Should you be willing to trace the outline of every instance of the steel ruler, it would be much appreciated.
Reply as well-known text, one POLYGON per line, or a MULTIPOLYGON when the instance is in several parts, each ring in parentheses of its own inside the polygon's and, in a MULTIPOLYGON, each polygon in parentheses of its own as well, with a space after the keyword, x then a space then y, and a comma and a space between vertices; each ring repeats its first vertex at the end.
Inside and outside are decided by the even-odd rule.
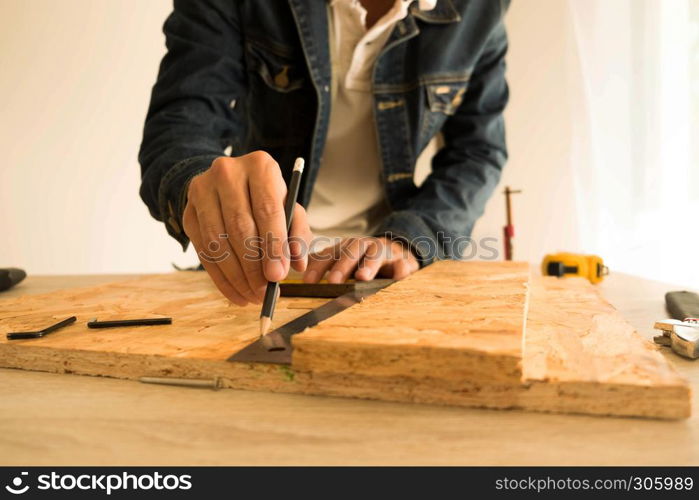
MULTIPOLYGON (((326 303, 281 326, 266 335, 272 341, 266 343, 259 339, 231 356, 228 361, 232 362, 259 363, 291 365, 293 348, 291 337, 349 308, 391 284, 393 280, 380 279, 365 283, 351 291, 338 296, 326 303), (277 346, 272 349, 268 349, 268 344, 277 346)), ((346 285, 338 285, 337 290, 346 291, 346 285)), ((326 294, 328 289, 325 285, 326 294)))

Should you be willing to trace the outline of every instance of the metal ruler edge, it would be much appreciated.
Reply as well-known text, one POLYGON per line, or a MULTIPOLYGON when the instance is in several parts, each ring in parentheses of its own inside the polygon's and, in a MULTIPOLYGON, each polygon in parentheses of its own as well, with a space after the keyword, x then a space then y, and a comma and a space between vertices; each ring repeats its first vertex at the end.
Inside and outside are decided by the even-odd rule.
POLYGON ((394 281, 390 281, 382 286, 358 291, 356 290, 339 296, 316 308, 290 321, 269 333, 266 337, 270 337, 274 344, 284 346, 275 350, 268 350, 261 338, 235 353, 226 360, 230 362, 259 363, 286 365, 291 365, 293 348, 291 341, 291 337, 349 308, 390 285, 394 281))

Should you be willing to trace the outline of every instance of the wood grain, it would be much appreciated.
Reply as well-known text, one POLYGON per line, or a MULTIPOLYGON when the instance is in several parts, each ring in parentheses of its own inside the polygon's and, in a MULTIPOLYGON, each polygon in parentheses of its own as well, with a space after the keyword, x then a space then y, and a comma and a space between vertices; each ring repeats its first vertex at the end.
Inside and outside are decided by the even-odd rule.
MULTIPOLYGON (((259 306, 252 305, 242 308, 230 305, 212 285, 205 272, 181 272, 141 277, 137 279, 85 288, 69 289, 49 294, 0 301, 0 344, 10 347, 20 347, 135 355, 161 356, 173 358, 223 360, 247 345, 259 335, 259 306), (156 317, 173 316, 173 325, 131 327, 99 330, 87 329, 85 322, 95 317, 100 320, 156 317), (12 331, 31 331, 72 315, 77 316, 78 322, 43 338, 24 341, 6 341, 4 333, 12 331)), ((324 303, 325 299, 285 298, 280 299, 275 314, 275 324, 282 324, 324 303)))
POLYGON ((666 360, 655 345, 642 337, 600 294, 598 288, 581 278, 560 279, 540 277, 532 282, 532 300, 527 321, 527 338, 524 351, 523 377, 527 389, 520 398, 520 407, 594 414, 606 414, 668 418, 688 418, 691 412, 691 391, 689 385, 666 360))
MULTIPOLYGON (((172 273, 94 287, 0 301, 0 332, 29 329, 45 325, 47 317, 55 320, 75 313, 78 323, 42 339, 9 342, 0 339, 0 366, 63 373, 72 373, 134 379, 145 375, 219 379, 223 387, 494 408, 523 408, 528 410, 671 418, 684 418, 690 414, 690 393, 687 383, 676 375, 651 344, 640 338, 588 284, 570 280, 545 279, 531 288, 530 311, 521 372, 518 378, 497 374, 486 380, 479 376, 468 380, 456 373, 457 363, 445 374, 438 366, 447 346, 432 351, 434 370, 428 374, 429 364, 422 364, 423 376, 415 376, 415 372, 378 374, 365 363, 365 372, 300 369, 294 360, 294 368, 260 364, 229 363, 224 359, 255 337, 259 307, 228 307, 202 273, 172 273), (110 330, 88 330, 84 325, 88 318, 130 317, 168 314, 175 319, 172 326, 140 327, 110 330)), ((368 300, 361 312, 380 325, 382 343, 393 338, 385 332, 404 330, 409 335, 438 323, 440 314, 457 314, 458 299, 452 290, 431 289, 430 294, 443 294, 446 302, 428 307, 401 287, 380 292, 375 298, 386 307, 398 307, 404 301, 408 309, 424 311, 411 317, 409 327, 397 315, 380 316, 368 300)), ((502 266, 483 262, 476 268, 466 263, 438 263, 418 273, 422 276, 435 273, 435 281, 443 280, 439 273, 468 273, 472 280, 497 281, 504 271, 502 266)), ((279 324, 323 303, 323 299, 280 298, 276 320, 279 324)), ((489 351, 517 359, 516 334, 504 327, 509 343, 501 343, 494 330, 480 327, 474 331, 492 339, 494 347, 482 349, 485 360, 489 351)), ((457 317, 458 328, 444 327, 447 333, 436 336, 443 345, 467 346, 469 341, 462 338, 468 322, 457 317)), ((491 283, 469 289, 468 279, 463 281, 463 296, 479 301, 491 283)), ((485 313, 473 317, 482 326, 501 325, 485 313)), ((334 346, 343 343, 321 324, 334 346)), ((518 268, 509 287, 521 285, 518 268)), ((465 306, 466 312, 475 315, 479 310, 465 306)), ((366 339, 374 350, 378 344, 372 339, 366 339)), ((479 343, 471 343, 470 357, 479 343)), ((301 335, 312 338, 313 331, 301 335)))
POLYGON ((395 376, 421 379, 427 377, 460 382, 519 383, 522 376, 521 361, 529 275, 527 263, 509 262, 494 263, 442 261, 389 287, 294 338, 294 368, 311 372, 349 373, 358 375, 388 377, 395 376))

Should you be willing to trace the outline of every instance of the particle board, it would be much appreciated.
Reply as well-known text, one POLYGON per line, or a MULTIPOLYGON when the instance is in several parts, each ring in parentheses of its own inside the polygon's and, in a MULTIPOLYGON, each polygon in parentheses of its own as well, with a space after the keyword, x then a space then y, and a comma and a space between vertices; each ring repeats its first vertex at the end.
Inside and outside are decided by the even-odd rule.
POLYGON ((294 367, 303 371, 341 373, 383 377, 400 376, 417 378, 432 377, 446 380, 518 383, 522 377, 522 348, 528 295, 529 267, 526 263, 504 262, 495 263, 442 261, 369 297, 361 303, 330 318, 316 327, 294 337, 294 367))
MULTIPOLYGON (((682 419, 690 414, 690 390, 687 382, 678 376, 652 344, 641 338, 589 284, 575 280, 538 279, 531 284, 526 335, 517 349, 517 329, 505 328, 488 313, 477 316, 478 308, 463 308, 485 327, 473 330, 488 337, 488 348, 475 341, 468 350, 462 338, 470 322, 456 318, 460 326, 430 337, 417 337, 418 345, 431 337, 446 343, 444 349, 416 349, 430 356, 436 368, 430 372, 428 363, 421 368, 423 374, 375 371, 366 362, 356 371, 344 369, 352 363, 314 361, 308 347, 321 344, 312 329, 298 336, 306 357, 291 367, 260 364, 231 363, 224 360, 256 337, 259 308, 228 306, 203 273, 188 272, 144 277, 135 280, 0 301, 0 367, 135 379, 142 376, 218 378, 222 387, 492 408, 682 419), (518 377, 496 375, 489 380, 457 373, 458 355, 447 360, 452 370, 442 371, 440 360, 449 357, 449 341, 472 357, 478 348, 486 360, 491 352, 521 360, 518 377), (90 331, 84 325, 89 318, 153 316, 172 315, 174 325, 90 331), (3 333, 45 326, 47 317, 57 320, 72 314, 78 316, 78 323, 41 339, 7 342, 3 333), (509 340, 504 343, 494 332, 500 329, 509 340)), ((434 330, 445 314, 456 314, 459 307, 452 289, 441 290, 445 303, 429 303, 424 292, 408 289, 416 283, 415 277, 381 291, 373 302, 367 299, 355 317, 359 326, 364 321, 380 321, 382 343, 409 351, 407 339, 421 329, 434 330), (407 324, 394 315, 380 316, 373 308, 423 310, 422 318, 415 312, 407 324)), ((435 281, 443 280, 441 273, 472 277, 464 281, 465 297, 492 293, 492 282, 509 275, 507 289, 521 282, 521 269, 510 263, 447 263, 434 264, 416 274, 424 279, 433 272, 435 281), (485 280, 483 287, 470 287, 469 280, 485 280)), ((326 299, 280 298, 275 320, 279 325, 323 303, 326 299)), ((323 322, 320 327, 333 346, 343 344, 323 322)), ((367 351, 380 349, 375 341, 367 351)), ((351 327, 338 324, 333 331, 351 327)), ((428 293, 441 294, 437 286, 428 293)))
MULTIPOLYGON (((95 287, 72 289, 47 294, 0 301, 0 342, 8 346, 112 353, 199 359, 222 359, 246 346, 259 335, 259 307, 251 306, 240 308, 229 304, 211 284, 206 273, 192 271, 149 276, 95 287), (99 330, 88 329, 85 324, 91 318, 102 320, 171 316, 173 325, 130 327, 99 330), (6 341, 4 333, 12 331, 30 331, 74 315, 78 318, 76 323, 40 339, 25 341, 6 341)), ((280 324, 294 318, 323 303, 325 299, 285 298, 280 301, 275 313, 275 322, 280 324)))
POLYGON ((691 389, 688 382, 680 376, 661 353, 656 345, 642 337, 599 293, 597 288, 581 278, 560 279, 549 277, 540 277, 531 283, 534 298, 528 314, 527 324, 529 333, 525 342, 523 370, 525 389, 519 399, 519 406, 557 412, 562 411, 568 412, 666 418, 685 418, 691 415, 691 389))

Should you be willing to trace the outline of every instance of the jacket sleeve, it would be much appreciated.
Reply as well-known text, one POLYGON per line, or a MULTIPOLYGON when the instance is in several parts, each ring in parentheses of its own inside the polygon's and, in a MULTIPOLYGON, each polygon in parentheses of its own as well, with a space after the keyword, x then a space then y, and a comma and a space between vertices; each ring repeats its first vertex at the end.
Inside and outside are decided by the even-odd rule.
POLYGON ((423 266, 439 259, 461 257, 459 247, 463 248, 464 239, 470 236, 476 220, 482 215, 486 202, 500 179, 501 171, 507 158, 503 113, 509 95, 505 75, 505 56, 508 44, 504 25, 501 21, 492 32, 470 78, 468 90, 455 114, 447 119, 443 127, 444 145, 432 159, 432 172, 405 206, 387 217, 378 233, 408 242, 423 266))
POLYGON ((153 88, 139 155, 142 181, 140 194, 155 219, 165 222, 168 233, 180 242, 185 250, 189 241, 182 229, 182 214, 186 201, 186 187, 192 178, 207 169, 215 158, 224 155, 224 149, 235 142, 243 133, 243 125, 235 104, 242 102, 247 85, 244 64, 237 2, 232 0, 175 0, 173 11, 164 24, 167 52, 161 63, 157 80, 153 88))

